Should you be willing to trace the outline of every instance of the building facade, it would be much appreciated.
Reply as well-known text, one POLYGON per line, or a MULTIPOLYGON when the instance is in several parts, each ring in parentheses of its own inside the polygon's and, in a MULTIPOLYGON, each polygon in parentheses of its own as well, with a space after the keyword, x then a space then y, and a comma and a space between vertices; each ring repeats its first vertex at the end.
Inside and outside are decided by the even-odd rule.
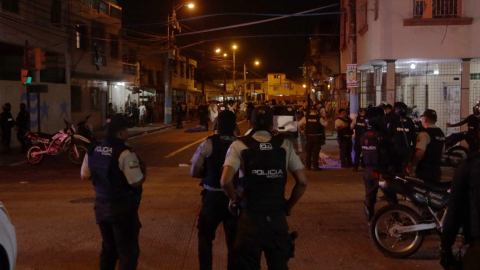
MULTIPOLYGON (((438 125, 446 131, 446 123, 453 123, 465 118, 470 114, 474 103, 480 98, 480 76, 476 75, 480 73, 480 51, 478 47, 480 37, 476 34, 480 29, 480 2, 473 0, 407 0, 403 1, 381 0, 356 0, 357 10, 365 10, 357 13, 356 23, 357 35, 357 75, 359 108, 382 102, 392 103, 401 100, 411 107, 416 106, 415 111, 422 112, 427 108, 436 110, 439 114, 438 125)), ((350 38, 349 16, 346 12, 341 19, 341 68, 345 73, 347 64, 351 63, 352 47, 350 38)), ((348 11, 348 0, 342 1, 342 10, 348 11)), ((448 129, 449 133, 459 129, 448 129)))
MULTIPOLYGON (((273 99, 282 100, 282 99, 295 101, 299 101, 304 99, 305 91, 304 84, 299 82, 294 81, 286 78, 286 73, 268 73, 267 80, 268 78, 268 86, 266 94, 268 99, 273 99)), ((312 89, 312 92, 315 92, 315 89, 312 89)))

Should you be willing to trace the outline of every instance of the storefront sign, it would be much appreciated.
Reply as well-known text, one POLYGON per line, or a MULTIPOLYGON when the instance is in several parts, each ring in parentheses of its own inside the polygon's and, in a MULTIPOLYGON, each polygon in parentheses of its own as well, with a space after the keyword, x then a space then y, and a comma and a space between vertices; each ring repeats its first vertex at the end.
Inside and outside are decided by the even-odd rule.
POLYGON ((347 88, 354 88, 358 87, 357 80, 357 65, 355 64, 347 64, 347 80, 346 78, 347 84, 347 88))

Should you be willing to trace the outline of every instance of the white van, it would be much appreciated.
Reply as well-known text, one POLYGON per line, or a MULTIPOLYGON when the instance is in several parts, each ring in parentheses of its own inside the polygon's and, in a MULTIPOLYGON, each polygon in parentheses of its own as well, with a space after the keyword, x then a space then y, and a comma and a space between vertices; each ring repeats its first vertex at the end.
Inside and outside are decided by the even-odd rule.
POLYGON ((0 270, 14 270, 16 265, 17 247, 15 228, 11 223, 9 215, 7 210, 4 205, 0 201, 0 270))

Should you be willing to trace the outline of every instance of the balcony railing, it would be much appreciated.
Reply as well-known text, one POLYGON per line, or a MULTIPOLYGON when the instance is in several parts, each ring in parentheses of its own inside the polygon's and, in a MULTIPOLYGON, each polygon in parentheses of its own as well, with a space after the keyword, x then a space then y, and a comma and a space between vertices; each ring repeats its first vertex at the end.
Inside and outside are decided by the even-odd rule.
POLYGON ((414 8, 413 12, 414 18, 421 18, 425 19, 438 18, 454 18, 461 17, 461 8, 462 0, 414 0, 413 7, 414 8))
POLYGON ((118 6, 111 3, 107 1, 97 0, 80 0, 80 2, 99 12, 99 13, 103 13, 120 20, 122 19, 122 11, 121 7, 118 6))

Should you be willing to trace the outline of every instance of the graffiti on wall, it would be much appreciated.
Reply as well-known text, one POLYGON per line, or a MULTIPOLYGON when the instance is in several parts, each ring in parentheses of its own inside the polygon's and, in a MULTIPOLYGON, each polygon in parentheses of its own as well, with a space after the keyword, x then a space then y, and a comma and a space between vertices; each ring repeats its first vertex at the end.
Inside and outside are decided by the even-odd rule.
MULTIPOLYGON (((40 121, 45 119, 48 121, 50 118, 50 111, 56 116, 58 115, 61 119, 65 118, 68 119, 68 107, 69 105, 64 98, 60 104, 52 103, 47 102, 47 100, 43 100, 43 102, 38 103, 38 99, 37 94, 30 94, 30 127, 33 128, 38 126, 38 113, 40 113, 40 121)), ((24 103, 27 104, 27 95, 28 94, 24 93, 20 95, 20 103, 24 103)))

